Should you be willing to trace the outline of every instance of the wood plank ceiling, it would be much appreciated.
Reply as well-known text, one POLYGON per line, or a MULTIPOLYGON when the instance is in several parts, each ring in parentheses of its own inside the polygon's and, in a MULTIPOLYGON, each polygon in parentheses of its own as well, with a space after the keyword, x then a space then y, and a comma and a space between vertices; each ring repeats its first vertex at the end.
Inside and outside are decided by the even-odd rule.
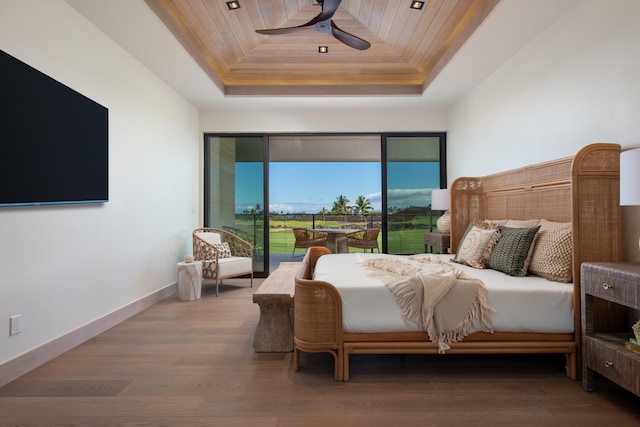
POLYGON ((145 0, 151 9, 163 22, 226 96, 395 95, 421 95, 447 63, 496 6, 500 0, 427 0, 422 10, 410 9, 411 0, 343 0, 333 19, 340 28, 370 42, 372 47, 363 51, 354 49, 340 42, 329 34, 311 29, 280 35, 259 35, 254 30, 303 25, 321 12, 321 7, 313 0, 239 0, 241 8, 229 11, 226 0, 145 0), (328 45, 329 53, 318 53, 318 47, 328 45))

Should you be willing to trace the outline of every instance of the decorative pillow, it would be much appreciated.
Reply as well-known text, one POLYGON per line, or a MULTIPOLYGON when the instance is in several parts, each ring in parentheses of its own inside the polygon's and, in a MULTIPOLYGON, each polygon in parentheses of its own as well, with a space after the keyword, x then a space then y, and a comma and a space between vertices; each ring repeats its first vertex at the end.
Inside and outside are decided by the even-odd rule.
MULTIPOLYGON (((458 245, 458 247, 461 247, 468 233, 471 231, 475 224, 473 223, 475 222, 471 222, 467 227, 458 245)), ((455 261, 457 257, 457 253, 454 257, 453 261, 455 261)))
POLYGON ((222 243, 216 244, 213 245, 215 249, 218 253, 218 258, 228 258, 232 256, 229 245, 226 241, 222 243))
POLYGON ((529 272, 547 279, 548 280, 566 283, 572 282, 572 231, 570 222, 562 223, 542 220, 538 238, 534 249, 529 267, 529 272))
POLYGON ((485 268, 486 263, 490 256, 494 246, 500 237, 500 233, 498 229, 482 229, 470 223, 471 229, 466 233, 458 247, 458 250, 455 257, 452 261, 480 269, 485 268))
POLYGON ((500 227, 500 239, 495 246, 487 263, 487 267, 502 272, 511 276, 521 277, 527 274, 531 250, 533 249, 534 240, 538 231, 540 226, 523 228, 500 227))
POLYGON ((504 226, 508 220, 505 219, 501 220, 486 219, 482 222, 490 228, 499 228, 500 226, 504 226))
POLYGON ((529 228, 534 227, 540 225, 541 220, 537 219, 519 220, 508 219, 503 225, 506 227, 515 228, 529 228))
MULTIPOLYGON (((485 221, 471 221, 462 236, 458 244, 458 248, 461 247, 467 235, 472 229, 474 226, 481 229, 497 229, 500 227, 497 225, 490 224, 485 221)), ((452 261, 459 262, 457 254, 456 254, 452 260, 452 261)), ((464 264, 464 262, 460 262, 460 263, 464 264)), ((459 248, 458 251, 459 253, 459 248)))

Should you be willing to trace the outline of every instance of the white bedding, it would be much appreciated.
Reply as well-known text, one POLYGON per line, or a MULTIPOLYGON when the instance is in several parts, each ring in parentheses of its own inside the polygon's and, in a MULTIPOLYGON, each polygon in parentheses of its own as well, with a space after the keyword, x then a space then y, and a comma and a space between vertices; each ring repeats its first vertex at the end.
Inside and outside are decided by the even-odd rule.
MULTIPOLYGON (((573 310, 573 284, 552 282, 536 276, 512 277, 497 271, 486 269, 481 270, 454 263, 450 264, 483 281, 488 291, 488 301, 497 310, 493 317, 493 329, 497 332, 521 332, 570 333, 574 331, 573 310)), ((417 266, 422 263, 412 261, 405 256, 382 254, 355 253, 351 254, 331 254, 320 257, 317 262, 313 279, 329 282, 337 288, 341 296, 343 304, 343 331, 353 333, 392 332, 415 331, 421 330, 414 324, 408 324, 403 320, 401 310, 393 295, 381 280, 371 277, 371 271, 360 265, 364 260, 380 258, 400 259, 417 266)), ((451 259, 451 255, 420 254, 412 257, 429 257, 446 261, 451 259)))

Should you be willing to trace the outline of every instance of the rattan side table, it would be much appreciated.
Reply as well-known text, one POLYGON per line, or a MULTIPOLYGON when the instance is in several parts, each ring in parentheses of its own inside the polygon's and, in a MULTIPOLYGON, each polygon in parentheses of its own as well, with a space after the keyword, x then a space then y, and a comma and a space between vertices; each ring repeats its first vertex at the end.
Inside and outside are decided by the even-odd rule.
POLYGON ((640 396, 640 354, 627 350, 624 343, 633 337, 632 326, 627 324, 624 307, 640 310, 640 263, 604 263, 583 263, 581 267, 582 365, 582 386, 585 391, 592 391, 594 387, 594 371, 633 393, 640 396), (611 304, 605 309, 595 307, 597 303, 611 304))
POLYGON ((444 254, 448 253, 450 246, 450 235, 442 233, 434 232, 424 232, 424 245, 425 253, 433 253, 433 248, 436 247, 439 249, 439 253, 444 254))

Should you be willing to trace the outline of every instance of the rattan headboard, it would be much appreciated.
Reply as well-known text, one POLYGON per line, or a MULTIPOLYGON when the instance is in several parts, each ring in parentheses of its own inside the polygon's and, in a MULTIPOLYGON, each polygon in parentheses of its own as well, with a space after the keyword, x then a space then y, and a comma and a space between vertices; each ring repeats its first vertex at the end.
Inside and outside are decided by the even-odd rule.
POLYGON ((579 289, 580 266, 582 262, 595 261, 622 261, 621 224, 621 209, 619 203, 619 168, 620 144, 595 143, 584 147, 575 156, 542 163, 482 177, 456 179, 451 186, 451 249, 454 253, 469 223, 474 220, 495 219, 544 219, 561 222, 572 221, 573 251, 573 278, 579 289))

